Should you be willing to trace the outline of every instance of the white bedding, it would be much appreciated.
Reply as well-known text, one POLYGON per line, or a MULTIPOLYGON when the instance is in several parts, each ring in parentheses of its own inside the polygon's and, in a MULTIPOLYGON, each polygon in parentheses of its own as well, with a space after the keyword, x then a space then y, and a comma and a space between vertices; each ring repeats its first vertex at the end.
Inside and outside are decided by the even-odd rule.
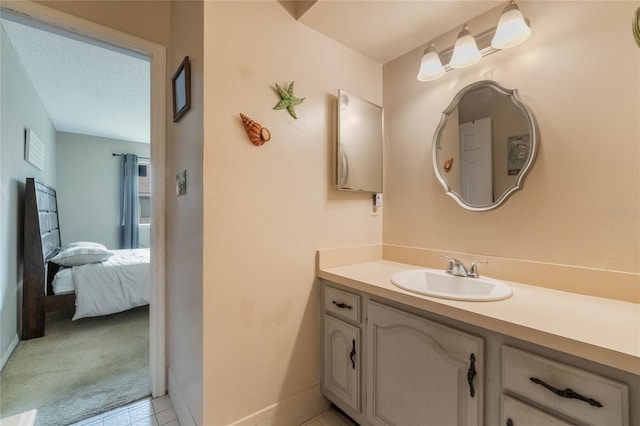
POLYGON ((150 262, 149 249, 130 249, 126 250, 110 250, 115 254, 103 262, 72 267, 73 284, 76 294, 76 308, 73 320, 81 318, 106 315, 124 311, 133 308, 149 304, 150 296, 149 268, 150 262))
POLYGON ((75 287, 73 281, 72 268, 61 268, 54 277, 52 284, 54 294, 61 294, 75 291, 75 287))

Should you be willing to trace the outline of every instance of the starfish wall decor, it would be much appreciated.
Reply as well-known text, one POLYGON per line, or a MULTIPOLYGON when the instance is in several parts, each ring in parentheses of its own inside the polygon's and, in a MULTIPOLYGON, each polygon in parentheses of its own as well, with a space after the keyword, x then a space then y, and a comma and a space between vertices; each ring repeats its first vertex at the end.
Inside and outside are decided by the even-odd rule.
POLYGON ((281 98, 277 105, 273 109, 277 110, 286 108, 290 115, 295 119, 297 119, 295 110, 295 106, 301 104, 306 98, 298 98, 293 95, 294 85, 293 80, 288 87, 286 91, 276 83, 276 89, 281 98))

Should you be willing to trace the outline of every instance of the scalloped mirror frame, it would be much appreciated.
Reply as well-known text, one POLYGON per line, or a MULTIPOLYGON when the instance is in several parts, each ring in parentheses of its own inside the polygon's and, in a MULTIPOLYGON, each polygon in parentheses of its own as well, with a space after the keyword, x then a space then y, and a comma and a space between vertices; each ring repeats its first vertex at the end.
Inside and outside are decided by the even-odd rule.
POLYGON ((445 190, 446 195, 452 197, 459 205, 468 210, 473 211, 486 211, 494 209, 503 204, 514 192, 523 188, 523 183, 526 176, 529 172, 536 158, 539 143, 537 126, 535 118, 532 112, 519 96, 517 89, 507 89, 495 81, 487 80, 483 80, 471 84, 465 87, 458 92, 449 105, 443 112, 440 122, 437 127, 434 135, 432 147, 432 163, 435 174, 445 190), (457 108, 460 101, 467 93, 483 87, 488 87, 500 93, 509 97, 516 107, 522 111, 528 123, 531 143, 530 154, 519 174, 515 184, 504 192, 500 197, 491 204, 482 206, 472 205, 466 202, 457 192, 453 191, 442 174, 439 172, 438 163, 437 152, 440 147, 440 140, 449 118, 450 114, 457 108))

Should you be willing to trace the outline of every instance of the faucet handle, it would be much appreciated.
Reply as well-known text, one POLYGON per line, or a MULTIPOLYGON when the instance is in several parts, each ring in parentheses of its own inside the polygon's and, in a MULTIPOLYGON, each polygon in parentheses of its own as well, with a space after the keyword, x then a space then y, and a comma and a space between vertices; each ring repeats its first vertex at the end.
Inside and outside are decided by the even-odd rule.
POLYGON ((447 271, 449 272, 453 270, 456 264, 455 263, 455 259, 448 256, 442 255, 439 256, 439 257, 448 261, 448 266, 447 271))
POLYGON ((474 278, 478 278, 479 274, 478 269, 476 265, 479 264, 486 264, 489 262, 487 261, 476 260, 469 267, 467 276, 474 278))

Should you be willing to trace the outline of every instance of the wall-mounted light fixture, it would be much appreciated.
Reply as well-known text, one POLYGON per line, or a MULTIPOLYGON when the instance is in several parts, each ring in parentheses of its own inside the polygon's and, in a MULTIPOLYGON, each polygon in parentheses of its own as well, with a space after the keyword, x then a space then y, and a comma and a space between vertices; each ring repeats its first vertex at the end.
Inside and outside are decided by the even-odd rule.
POLYGON ((417 77, 418 81, 432 81, 442 76, 445 72, 455 68, 464 68, 478 63, 481 58, 499 50, 517 46, 526 40, 531 34, 529 23, 524 17, 514 0, 510 0, 509 4, 504 8, 498 22, 497 26, 478 34, 474 37, 471 33, 468 25, 464 24, 462 30, 459 34, 454 46, 437 53, 433 42, 429 42, 427 49, 425 49, 417 77))
POLYGON ((452 56, 449 64, 451 67, 456 69, 469 67, 479 62, 482 57, 478 48, 475 38, 471 35, 469 27, 465 24, 462 30, 459 34, 455 43, 452 56))
POLYGON ((445 69, 442 64, 439 56, 435 49, 434 43, 430 42, 424 52, 418 74, 417 79, 421 81, 431 81, 439 78, 445 73, 445 69))

